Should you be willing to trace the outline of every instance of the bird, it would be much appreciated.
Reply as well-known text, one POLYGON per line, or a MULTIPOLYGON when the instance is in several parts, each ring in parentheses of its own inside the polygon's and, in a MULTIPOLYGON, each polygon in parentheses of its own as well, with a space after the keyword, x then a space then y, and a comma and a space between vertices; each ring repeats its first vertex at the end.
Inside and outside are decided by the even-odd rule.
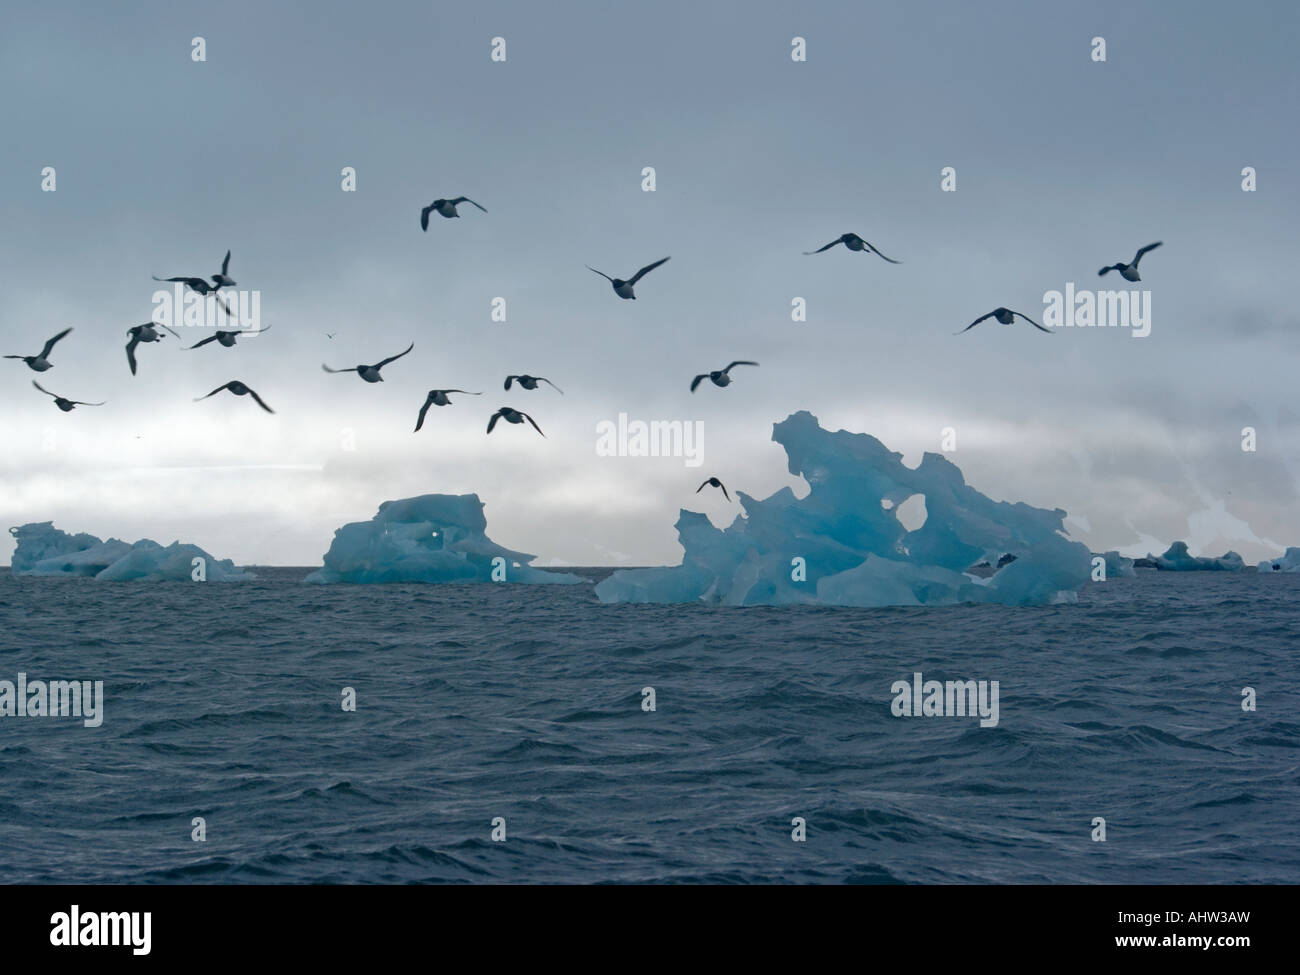
POLYGON ((47 340, 39 354, 30 356, 14 355, 6 355, 5 358, 22 359, 33 371, 42 372, 52 368, 53 364, 49 360, 49 356, 55 344, 71 332, 73 328, 69 327, 47 340))
POLYGON ((464 196, 453 199, 437 199, 421 210, 421 229, 427 232, 430 212, 435 211, 445 218, 456 218, 460 216, 456 209, 458 204, 466 202, 470 203, 482 211, 487 212, 485 208, 464 196))
MULTIPOLYGON (((223 273, 213 276, 214 284, 210 285, 201 277, 180 276, 167 278, 152 276, 154 281, 169 282, 178 282, 183 284, 201 295, 205 296, 212 294, 219 305, 223 308, 227 315, 233 317, 234 314, 218 293, 224 282, 235 283, 224 275, 225 264, 223 264, 223 273)), ((228 265, 229 254, 226 261, 228 265)))
POLYGON ((643 267, 631 278, 627 280, 612 278, 608 275, 585 264, 588 269, 600 275, 610 281, 614 291, 621 298, 635 300, 634 285, 646 274, 669 260, 670 256, 643 267))
POLYGON ((195 398, 196 402, 210 397, 226 389, 236 396, 250 395, 257 404, 268 413, 275 413, 258 395, 255 391, 239 380, 232 380, 218 387, 204 396, 195 398))
POLYGON ((351 371, 357 372, 362 379, 369 383, 374 383, 384 381, 380 371, 382 367, 409 353, 414 347, 413 341, 404 352, 392 356, 372 365, 364 365, 343 369, 334 369, 322 363, 322 369, 328 373, 339 373, 351 371))
POLYGON ((1103 276, 1112 269, 1118 271, 1125 280, 1136 282, 1141 280, 1138 270, 1139 263, 1144 254, 1162 245, 1161 240, 1139 249, 1130 264, 1118 263, 1104 267, 1098 271, 1099 276, 1103 276))
POLYGON ((458 393, 470 395, 482 395, 477 392, 470 392, 459 389, 436 389, 428 391, 425 401, 419 412, 417 423, 413 432, 418 432, 422 427, 428 410, 431 405, 446 406, 451 404, 448 394, 453 393, 458 393))
POLYGON ((127 329, 130 338, 126 346, 126 353, 131 373, 135 375, 137 371, 137 362, 135 356, 135 350, 138 344, 160 341, 165 335, 157 330, 161 328, 166 328, 179 338, 175 331, 152 321, 127 329))
POLYGON ((228 276, 228 270, 232 252, 228 249, 222 264, 220 272, 212 276, 212 280, 218 289, 222 287, 233 287, 238 283, 228 276))
POLYGON ((94 406, 105 405, 105 402, 93 403, 78 401, 73 401, 59 396, 42 387, 39 383, 33 380, 33 386, 47 395, 51 396, 54 400, 57 407, 64 412, 70 412, 78 405, 87 405, 94 406))
POLYGON ((851 251, 866 251, 875 254, 890 263, 901 264, 902 262, 888 258, 871 244, 856 234, 850 232, 843 235, 815 251, 804 252, 805 256, 820 253, 842 243, 851 251))
POLYGON ((528 375, 510 375, 505 378, 504 387, 505 390, 510 390, 513 381, 517 381, 520 386, 527 390, 537 390, 539 382, 545 382, 562 395, 563 391, 551 381, 543 377, 536 377, 528 375))
POLYGON ((999 307, 978 318, 965 328, 954 334, 961 334, 991 317, 995 318, 1000 324, 1011 324, 1014 320, 1015 316, 1018 315, 1035 327, 1047 333, 1052 334, 1050 330, 1024 314, 1004 307, 999 307))
POLYGON ((517 410, 504 406, 491 416, 487 429, 489 435, 500 418, 509 423, 520 424, 527 420, 537 431, 541 436, 546 436, 530 415, 517 410))
POLYGON ((705 486, 711 486, 721 489, 726 499, 730 501, 729 495, 725 487, 717 476, 712 476, 704 481, 697 490, 699 494, 705 486))
POLYGON ((268 330, 272 327, 268 324, 266 327, 252 331, 243 330, 217 331, 212 335, 185 349, 191 350, 215 341, 224 347, 230 348, 235 345, 238 337, 242 334, 259 334, 268 330))
POLYGON ((724 387, 733 382, 728 372, 737 365, 759 366, 757 362, 742 360, 732 362, 722 370, 716 370, 708 373, 697 375, 691 383, 691 392, 695 392, 699 384, 705 379, 712 381, 716 386, 724 387))

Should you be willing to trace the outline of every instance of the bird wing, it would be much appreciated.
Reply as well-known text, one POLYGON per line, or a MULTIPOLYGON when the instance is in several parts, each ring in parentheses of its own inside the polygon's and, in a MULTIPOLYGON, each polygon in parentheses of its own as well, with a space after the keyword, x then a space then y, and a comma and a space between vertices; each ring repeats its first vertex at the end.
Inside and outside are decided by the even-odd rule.
POLYGON ((248 393, 258 404, 264 410, 269 413, 274 413, 275 411, 268 406, 259 396, 255 391, 248 387, 248 393))
POLYGON ((139 342, 138 334, 133 328, 131 338, 126 347, 126 353, 131 373, 135 376, 137 369, 137 364, 135 356, 135 349, 139 342))
POLYGON ((499 410, 491 416, 486 432, 490 434, 502 414, 499 410))
POLYGON ((1162 245, 1161 241, 1156 242, 1141 248, 1137 251, 1132 263, 1132 267, 1136 268, 1144 254, 1162 245))
POLYGON ((537 431, 541 435, 545 438, 545 435, 530 415, 524 413, 520 413, 537 431))
POLYGON ((504 389, 508 391, 511 387, 513 381, 519 377, 512 375, 507 376, 504 382, 504 389))
POLYGON ((979 324, 985 320, 993 316, 994 312, 990 312, 978 318, 965 328, 954 334, 961 334, 979 324))
POLYGON ((82 401, 69 401, 76 405, 89 405, 93 406, 106 405, 106 401, 95 403, 88 402, 82 401))
POLYGON ((890 263, 901 264, 901 262, 896 260, 891 259, 886 256, 871 244, 863 239, 863 242, 867 247, 871 251, 890 263))
POLYGON ((633 285, 649 272, 668 261, 670 257, 665 258, 643 267, 630 279, 629 284, 633 285))
POLYGON ((51 392, 40 385, 37 381, 33 380, 32 382, 33 386, 42 392, 53 397, 57 399, 57 395, 51 392))
POLYGON ((703 487, 709 485, 709 481, 707 478, 697 489, 696 493, 700 493, 702 491, 703 487))
POLYGON ((1025 320, 1040 330, 1052 334, 1051 330, 1043 326, 1028 316, 1018 312, 1013 312, 1013 314, 1018 315, 1025 320))
POLYGON ((722 372, 729 372, 731 368, 740 365, 758 366, 759 364, 753 361, 738 360, 730 363, 722 372))
POLYGON ((587 265, 584 265, 590 270, 594 272, 612 282, 613 280, 610 276, 591 267, 587 265))
POLYGON ((206 398, 208 398, 228 388, 229 383, 219 386, 208 394, 194 399, 196 402, 206 398))
POLYGON ((482 392, 472 392, 459 389, 448 389, 441 392, 448 393, 459 393, 469 395, 482 395, 482 392))
POLYGON ((692 382, 690 388, 691 392, 695 392, 700 382, 707 378, 709 374, 703 374, 697 375, 692 382))
POLYGON ((228 268, 231 257, 231 251, 228 249, 222 264, 221 271, 222 276, 227 276, 228 268))
POLYGON ((264 327, 248 333, 249 334, 260 334, 271 329, 272 325, 268 324, 268 325, 264 327))
POLYGON ((823 252, 840 243, 845 239, 840 237, 812 252, 803 252, 806 256, 823 252))
POLYGON ((719 482, 719 486, 723 493, 726 500, 730 501, 729 495, 724 485, 719 482))
POLYGON ((188 351, 217 340, 217 335, 213 335, 201 340, 193 345, 187 348, 188 351))
POLYGON ((1098 275, 1103 276, 1110 271, 1114 270, 1118 270, 1118 265, 1109 265, 1099 270, 1098 275))
POLYGON ((408 349, 396 355, 387 358, 376 364, 374 368, 378 369, 402 357, 412 351, 414 346, 413 341, 408 347, 408 349))
POLYGON ((160 278, 153 276, 154 280, 159 281, 184 283, 186 285, 202 294, 206 294, 210 286, 202 278, 188 277, 183 276, 166 278, 160 278))
POLYGON ((552 386, 558 392, 563 396, 563 391, 551 381, 542 377, 537 377, 539 381, 545 382, 552 386))
POLYGON ((475 202, 467 197, 462 196, 450 201, 453 206, 463 202, 467 202, 475 206, 485 213, 487 212, 485 208, 475 202))
POLYGON ((342 373, 350 371, 357 371, 359 367, 353 367, 342 369, 334 369, 322 363, 322 369, 328 373, 342 373))
POLYGON ((44 358, 48 357, 54 345, 74 329, 69 327, 47 340, 44 346, 40 357, 44 358))
POLYGON ((421 209, 421 226, 422 230, 427 232, 429 216, 430 212, 435 208, 431 205, 421 209))
POLYGON ((419 412, 417 422, 413 432, 417 432, 421 429, 428 411, 433 401, 434 397, 431 392, 427 397, 419 412))

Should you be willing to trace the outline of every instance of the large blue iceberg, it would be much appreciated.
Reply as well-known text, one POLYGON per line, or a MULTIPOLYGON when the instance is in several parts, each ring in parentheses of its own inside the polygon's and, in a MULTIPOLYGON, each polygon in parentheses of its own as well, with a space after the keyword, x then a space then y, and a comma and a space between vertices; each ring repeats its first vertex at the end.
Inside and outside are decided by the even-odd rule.
POLYGON ((75 576, 92 577, 101 581, 193 581, 196 577, 195 559, 202 559, 201 581, 246 581, 256 578, 253 573, 236 567, 231 560, 218 560, 196 545, 175 542, 165 547, 149 539, 143 539, 132 544, 113 538, 105 541, 86 533, 71 535, 56 528, 48 521, 8 529, 17 543, 11 562, 11 571, 16 575, 41 576, 75 576))
POLYGON ((458 495, 432 494, 382 503, 371 521, 348 523, 336 531, 322 568, 305 577, 308 583, 468 583, 498 581, 522 583, 581 583, 580 576, 537 569, 528 565, 536 556, 503 548, 486 537, 483 504, 476 494, 458 495))
POLYGON ((676 525, 685 553, 681 566, 617 571, 595 587, 603 602, 707 602, 737 605, 804 603, 867 607, 972 603, 1035 605, 1072 601, 1089 577, 1092 557, 1087 547, 1064 536, 1065 512, 992 500, 965 484, 961 471, 941 455, 928 452, 915 470, 905 467, 901 457, 870 435, 825 431, 813 415, 803 410, 774 425, 773 440, 785 447, 791 473, 802 475, 811 489, 801 500, 787 487, 761 501, 736 491, 745 511, 725 531, 714 528, 704 515, 682 510, 676 525), (898 518, 897 507, 918 493, 924 497, 925 524, 909 532, 898 518), (992 570, 983 576, 965 571, 983 562, 992 570))
POLYGON ((1257 566, 1257 571, 1261 573, 1279 571, 1291 573, 1300 572, 1300 547, 1291 546, 1286 548, 1285 552, 1281 557, 1260 562, 1257 566))

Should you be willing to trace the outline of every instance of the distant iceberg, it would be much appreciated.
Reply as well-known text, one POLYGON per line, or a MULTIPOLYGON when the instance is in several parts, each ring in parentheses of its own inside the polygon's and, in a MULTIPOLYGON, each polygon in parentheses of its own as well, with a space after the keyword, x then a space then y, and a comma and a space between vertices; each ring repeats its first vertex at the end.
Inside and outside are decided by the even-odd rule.
POLYGON ((1295 573, 1300 571, 1300 547, 1288 547, 1283 555, 1279 558, 1263 561, 1257 565, 1257 571, 1263 573, 1277 571, 1295 573))
POLYGON ((1140 567, 1152 567, 1165 571, 1241 571, 1246 567, 1240 555, 1230 550, 1219 558, 1190 556, 1187 543, 1176 540, 1162 556, 1156 556, 1150 553, 1137 563, 1140 567))
POLYGON ((196 545, 175 542, 166 547, 146 538, 131 544, 112 538, 106 541, 85 533, 71 535, 55 528, 47 521, 8 529, 17 543, 11 562, 11 572, 16 575, 45 576, 82 576, 104 581, 193 581, 195 569, 194 558, 202 558, 204 581, 245 581, 257 578, 253 573, 237 568, 231 560, 218 560, 196 545))
POLYGON ((1064 536, 1064 512, 992 500, 966 485, 959 469, 940 454, 927 453, 915 471, 903 465, 902 458, 870 435, 825 431, 813 415, 803 410, 774 425, 773 440, 786 448, 790 473, 803 475, 811 489, 802 501, 787 487, 761 501, 736 491, 745 511, 725 531, 716 529, 703 514, 682 510, 676 525, 685 554, 680 566, 617 571, 597 585, 595 592, 603 602, 709 602, 740 606, 802 603, 870 607, 905 605, 947 605, 967 602, 1035 605, 1074 600, 1077 589, 1089 580, 1092 556, 1087 547, 1064 536), (914 495, 923 494, 927 520, 911 532, 898 520, 897 507, 914 495), (964 570, 986 562, 985 577, 964 570))
POLYGON ((305 577, 308 583, 467 583, 498 581, 521 583, 580 583, 585 580, 573 574, 544 571, 528 565, 536 556, 506 549, 487 538, 483 504, 476 494, 458 495, 433 494, 382 503, 371 521, 348 523, 336 531, 322 568, 305 577))
POLYGON ((1136 573, 1133 559, 1125 557, 1115 550, 1110 550, 1097 556, 1104 559, 1107 578, 1134 577, 1136 573))

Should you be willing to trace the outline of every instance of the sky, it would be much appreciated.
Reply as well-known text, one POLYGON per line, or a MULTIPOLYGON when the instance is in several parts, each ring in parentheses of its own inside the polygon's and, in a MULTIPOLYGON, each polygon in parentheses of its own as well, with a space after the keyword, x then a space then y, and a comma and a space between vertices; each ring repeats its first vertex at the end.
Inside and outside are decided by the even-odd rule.
MULTIPOLYGON (((1235 549, 1252 562, 1300 542, 1300 419, 1293 404, 1300 321, 1294 295, 1299 168, 1295 3, 739 3, 232 3, 8 4, 0 14, 0 285, 0 354, 34 354, 52 334, 73 326, 39 376, 18 360, 0 360, 0 519, 122 538, 189 541, 241 564, 318 565, 339 525, 369 518, 383 500, 427 493, 479 494, 493 540, 554 565, 676 564, 681 554, 673 525, 682 506, 728 525, 741 506, 695 488, 708 475, 760 499, 786 485, 807 493, 771 436, 773 423, 806 408, 826 427, 872 434, 913 464, 944 444, 969 483, 990 497, 1067 510, 1070 535, 1094 548, 1144 554, 1185 538, 1196 555, 1235 549), (238 290, 258 294, 264 335, 187 351, 203 328, 139 348, 137 376, 126 366, 126 328, 150 320, 158 276, 215 274, 227 249, 238 290), (1022 321, 958 330, 999 305, 1043 319, 1047 292, 1127 287, 1150 293, 1150 335, 1126 327, 1037 330, 1022 321), (700 422, 704 458, 600 456, 597 425, 627 419, 700 422), (422 233, 418 213, 435 198, 463 195, 488 208, 432 220, 422 233), (374 362, 416 345, 374 385, 320 369, 374 362), (1135 285, 1096 271, 1159 239, 1135 285), (584 263, 618 277, 670 254, 624 301, 584 263), (420 433, 411 432, 427 389, 483 391, 433 410, 420 433), (803 255, 851 230, 902 264, 839 248, 803 255), (758 360, 725 389, 689 380, 736 359, 758 360), (504 404, 528 411, 546 433, 485 423, 504 404), (277 412, 227 394, 193 401, 232 378, 251 385, 277 412), (544 375, 565 391, 501 389, 505 375, 544 375), (57 394, 108 405, 60 413, 31 379, 57 394)), ((0 564, 9 561, 13 540, 0 533, 0 564)))

